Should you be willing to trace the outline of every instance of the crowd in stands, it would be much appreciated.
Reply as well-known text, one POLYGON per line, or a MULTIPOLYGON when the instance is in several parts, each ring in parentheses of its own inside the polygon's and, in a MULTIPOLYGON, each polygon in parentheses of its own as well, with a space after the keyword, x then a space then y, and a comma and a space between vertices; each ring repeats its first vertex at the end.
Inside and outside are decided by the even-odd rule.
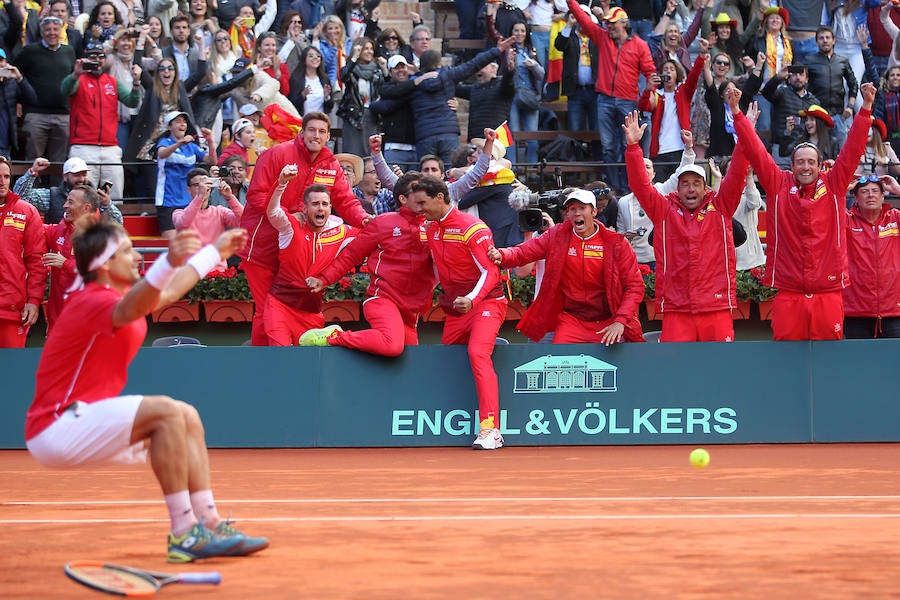
MULTIPOLYGON (((485 305, 492 324, 476 326, 466 314, 494 297, 496 265, 536 271, 543 280, 550 265, 564 270, 547 280, 546 295, 522 326, 526 332, 557 335, 556 341, 638 342, 635 272, 655 272, 665 341, 732 340, 735 270, 762 268, 793 314, 828 314, 830 320, 773 324, 776 339, 841 338, 846 328, 840 294, 859 280, 876 282, 875 300, 855 300, 854 316, 874 320, 853 330, 864 337, 895 335, 899 318, 897 218, 883 197, 898 190, 900 131, 900 9, 889 0, 676 0, 456 2, 462 38, 484 41, 484 48, 443 56, 418 13, 410 13, 409 27, 379 27, 380 0, 265 2, 99 0, 95 2, 13 0, 0 13, 0 148, 1 256, 20 265, 0 273, 1 323, 0 345, 23 345, 50 276, 51 326, 76 275, 71 240, 78 217, 92 212, 122 223, 116 201, 124 197, 152 198, 161 235, 172 239, 180 229, 196 229, 206 244, 233 226, 249 230, 250 243, 238 253, 255 300, 254 345, 311 343, 343 345, 394 356, 415 339, 416 308, 393 292, 397 312, 368 301, 366 317, 381 337, 375 342, 322 326, 321 288, 367 257, 370 263, 422 243, 416 239, 396 247, 366 231, 412 235, 423 215, 438 220, 415 272, 436 268, 450 315, 446 343, 469 343, 473 363, 488 363, 500 306, 485 305), (598 133, 587 147, 589 157, 606 164, 598 192, 560 194, 559 209, 537 233, 520 229, 517 211, 532 204, 526 168, 544 157, 536 139, 515 143, 515 134, 551 127, 556 117, 547 102, 564 101, 566 131, 598 133), (586 269, 576 285, 565 279, 571 264, 559 251, 566 240, 583 240, 577 260, 613 259, 617 275, 603 275, 603 260, 586 269), (804 277, 784 252, 814 256, 834 270, 804 277), (863 219, 885 245, 861 251, 850 223, 863 219), (32 163, 27 173, 1 188, 10 158, 32 163), (759 209, 770 215, 767 256, 756 232, 759 209), (795 296, 826 295, 826 304, 797 308, 795 296), (841 261, 849 254, 866 264, 858 277, 841 261), (466 136, 460 134, 459 99, 468 100, 466 136), (46 175, 50 163, 63 163, 62 178, 46 175), (822 231, 798 235, 797 219, 822 231), (837 237, 833 240, 816 241, 825 229, 837 237), (735 229, 748 238, 735 249, 735 229)), ((477 388, 492 415, 496 378, 476 369, 477 388)), ((392 296, 392 283, 373 273, 370 297, 392 296)), ((416 280, 434 285, 431 273, 416 280)))

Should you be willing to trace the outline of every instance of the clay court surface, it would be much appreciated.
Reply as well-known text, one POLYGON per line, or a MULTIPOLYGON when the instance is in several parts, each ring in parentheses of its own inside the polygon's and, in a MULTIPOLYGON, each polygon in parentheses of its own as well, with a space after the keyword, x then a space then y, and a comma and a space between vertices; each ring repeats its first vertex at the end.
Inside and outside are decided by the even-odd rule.
MULTIPOLYGON (((476 452, 461 448, 407 449, 212 450, 213 475, 219 508, 250 534, 270 536, 271 548, 253 557, 212 560, 174 568, 178 570, 219 570, 224 578, 221 587, 168 586, 157 595, 162 598, 254 599, 259 598, 509 598, 900 598, 900 444, 711 446, 711 466, 699 470, 688 465, 689 446, 505 448, 497 452, 476 452)), ((99 559, 155 570, 173 570, 165 561, 166 510, 148 467, 63 472, 46 470, 21 451, 1 451, 2 502, 0 509, 0 597, 37 599, 114 597, 83 588, 64 577, 62 566, 72 559, 99 559)))

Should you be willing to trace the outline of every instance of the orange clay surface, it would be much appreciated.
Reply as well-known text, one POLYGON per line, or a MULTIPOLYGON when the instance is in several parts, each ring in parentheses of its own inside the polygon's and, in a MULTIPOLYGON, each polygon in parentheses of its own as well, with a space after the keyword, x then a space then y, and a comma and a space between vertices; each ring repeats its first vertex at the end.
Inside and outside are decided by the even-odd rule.
POLYGON ((222 515, 231 512, 241 530, 270 537, 272 547, 253 557, 214 559, 185 566, 165 563, 166 509, 148 467, 110 467, 87 471, 53 471, 43 468, 22 451, 0 451, 0 598, 112 598, 73 583, 63 573, 63 564, 73 559, 97 559, 161 571, 219 570, 224 578, 220 587, 176 585, 164 588, 156 597, 214 599, 301 598, 419 599, 534 598, 900 598, 900 444, 710 446, 711 464, 702 470, 689 466, 690 447, 508 447, 496 452, 475 452, 464 448, 390 449, 216 450, 211 453, 215 492, 222 515))

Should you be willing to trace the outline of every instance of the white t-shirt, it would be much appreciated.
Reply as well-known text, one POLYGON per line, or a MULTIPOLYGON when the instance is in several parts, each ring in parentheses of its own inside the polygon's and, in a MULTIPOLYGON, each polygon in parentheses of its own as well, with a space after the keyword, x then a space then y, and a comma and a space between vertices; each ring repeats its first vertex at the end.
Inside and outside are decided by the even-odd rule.
POLYGON ((315 112, 324 112, 324 89, 318 77, 305 77, 305 86, 308 86, 311 90, 307 96, 303 107, 304 113, 315 112))
POLYGON ((677 113, 674 91, 672 92, 663 92, 664 111, 661 121, 660 131, 658 136, 659 142, 659 152, 664 153, 676 151, 682 151, 684 147, 681 137, 681 129, 677 113))

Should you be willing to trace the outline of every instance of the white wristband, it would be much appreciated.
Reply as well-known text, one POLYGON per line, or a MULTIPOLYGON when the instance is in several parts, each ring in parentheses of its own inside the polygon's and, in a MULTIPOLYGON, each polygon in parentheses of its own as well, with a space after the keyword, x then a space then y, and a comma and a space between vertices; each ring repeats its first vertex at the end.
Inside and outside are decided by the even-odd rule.
POLYGON ((171 266, 168 260, 168 254, 164 253, 156 259, 146 273, 144 278, 150 286, 160 291, 164 290, 171 282, 175 275, 175 268, 171 266))
POLYGON ((187 265, 193 268, 198 274, 200 278, 204 277, 218 265, 222 259, 220 254, 216 247, 212 244, 208 244, 195 254, 187 261, 187 265))

